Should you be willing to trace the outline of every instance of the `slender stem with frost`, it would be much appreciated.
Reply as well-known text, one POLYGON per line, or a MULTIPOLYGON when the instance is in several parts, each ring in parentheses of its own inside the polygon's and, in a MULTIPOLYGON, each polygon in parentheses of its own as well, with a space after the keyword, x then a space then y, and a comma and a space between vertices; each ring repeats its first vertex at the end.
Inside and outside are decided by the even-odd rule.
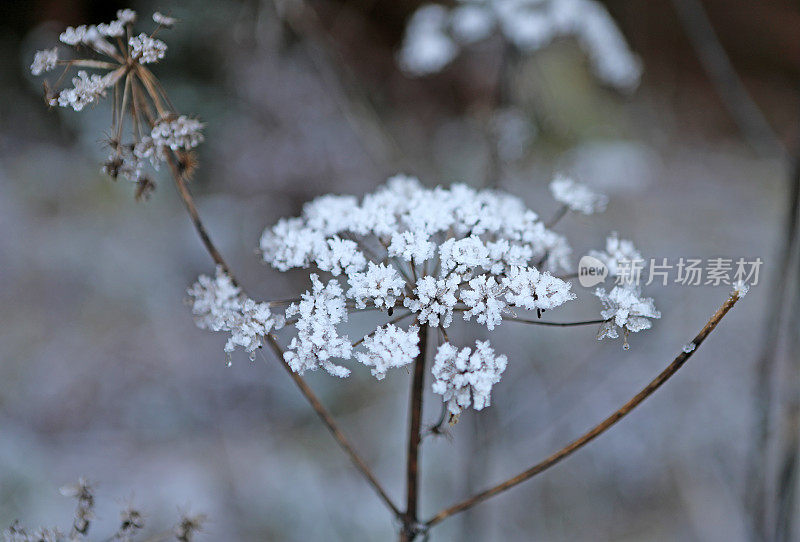
POLYGON ((424 523, 425 529, 434 526, 447 518, 471 508, 480 503, 517 485, 548 469, 590 442, 614 425, 659 388, 681 368, 685 363, 697 350, 701 344, 733 306, 740 298, 738 293, 733 293, 709 320, 693 340, 695 347, 691 352, 683 352, 675 358, 671 364, 665 369, 643 389, 615 412, 582 436, 535 465, 515 476, 486 490, 464 500, 441 511, 424 523))
POLYGON ((192 197, 185 180, 179 171, 178 166, 172 155, 167 153, 167 162, 170 168, 174 182, 192 222, 194 227, 207 251, 215 263, 221 267, 226 274, 230 277, 234 284, 238 284, 228 265, 212 241, 207 231, 200 218, 192 197))
POLYGON ((380 483, 362 458, 357 453, 338 425, 333 417, 325 408, 303 378, 292 370, 283 358, 283 350, 272 335, 267 335, 267 342, 284 368, 300 390, 315 412, 341 447, 349 457, 354 465, 381 499, 396 517, 400 518, 402 514, 383 488, 380 483))

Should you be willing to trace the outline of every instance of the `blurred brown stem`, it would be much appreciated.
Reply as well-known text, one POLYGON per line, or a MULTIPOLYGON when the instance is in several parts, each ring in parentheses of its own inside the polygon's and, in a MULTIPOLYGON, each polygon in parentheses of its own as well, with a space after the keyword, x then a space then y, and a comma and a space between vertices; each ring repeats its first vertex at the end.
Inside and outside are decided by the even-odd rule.
POLYGON ((659 388, 681 368, 685 363, 698 349, 701 344, 740 298, 738 293, 733 293, 709 320, 693 340, 695 349, 690 352, 683 352, 675 358, 669 366, 636 395, 606 419, 579 438, 523 472, 495 486, 462 501, 441 511, 423 524, 427 528, 432 527, 449 517, 464 511, 529 479, 553 466, 590 442, 614 425, 659 388))

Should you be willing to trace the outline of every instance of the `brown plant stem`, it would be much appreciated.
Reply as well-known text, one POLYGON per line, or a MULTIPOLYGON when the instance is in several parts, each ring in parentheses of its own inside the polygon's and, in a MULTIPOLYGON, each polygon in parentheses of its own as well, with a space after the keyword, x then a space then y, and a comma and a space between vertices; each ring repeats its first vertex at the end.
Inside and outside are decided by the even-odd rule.
POLYGON ((441 511, 424 523, 424 527, 428 528, 437 524, 449 517, 469 509, 478 504, 517 485, 548 469, 584 446, 606 431, 652 394, 674 375, 697 350, 701 344, 740 298, 738 293, 733 293, 709 320, 694 339, 695 349, 690 352, 683 352, 674 359, 671 364, 637 394, 612 414, 585 434, 540 462, 519 474, 507 480, 441 511))
POLYGON ((385 491, 380 483, 362 458, 357 453, 338 425, 333 417, 325 408, 303 378, 292 370, 283 358, 283 350, 272 335, 267 335, 267 342, 281 364, 295 383, 305 398, 340 446, 349 457, 353 464, 396 517, 400 518, 402 514, 385 491))
POLYGON ((192 197, 184 179, 172 154, 167 153, 167 162, 170 168, 175 185, 187 211, 194 226, 205 248, 215 263, 222 268, 225 273, 230 277, 234 284, 238 284, 228 265, 212 241, 200 218, 192 197))
POLYGON ((417 515, 418 507, 419 481, 419 448, 422 437, 421 430, 421 422, 423 407, 424 380, 427 344, 427 326, 421 326, 419 332, 419 353, 415 361, 412 382, 409 411, 409 426, 406 476, 406 510, 402 517, 403 522, 400 540, 404 542, 409 542, 415 539, 418 533, 418 519, 417 515))

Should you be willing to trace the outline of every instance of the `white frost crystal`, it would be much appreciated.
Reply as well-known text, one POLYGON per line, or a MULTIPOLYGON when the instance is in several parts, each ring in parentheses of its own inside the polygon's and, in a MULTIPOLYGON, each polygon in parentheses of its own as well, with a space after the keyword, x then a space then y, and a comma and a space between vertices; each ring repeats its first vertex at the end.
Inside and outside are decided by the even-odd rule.
POLYGON ((510 273, 503 281, 507 289, 506 298, 509 304, 531 310, 549 310, 561 305, 575 298, 575 294, 571 290, 571 285, 564 281, 547 273, 541 273, 534 268, 528 268, 512 267, 510 273))
POLYGON ((358 361, 371 368, 371 373, 379 380, 385 378, 387 371, 391 368, 401 367, 412 363, 419 354, 419 326, 412 325, 406 330, 396 327, 393 323, 377 328, 373 334, 364 339, 363 346, 366 352, 358 352, 354 355, 358 361))
POLYGON ((480 275, 469 281, 470 289, 461 290, 460 298, 470 310, 464 312, 464 319, 468 320, 475 315, 477 322, 486 325, 490 331, 502 322, 502 314, 508 305, 502 296, 506 288, 498 284, 494 276, 480 275))
POLYGON ((602 318, 607 321, 602 324, 597 337, 600 340, 607 337, 613 339, 619 337, 618 328, 622 328, 626 337, 628 332, 637 332, 648 329, 653 325, 649 319, 657 319, 661 317, 660 312, 655 309, 653 299, 642 297, 640 289, 632 285, 616 286, 608 293, 602 288, 597 288, 595 294, 601 301, 605 308, 601 312, 602 318))
POLYGON ((430 4, 418 9, 411 19, 406 29, 406 34, 402 48, 399 54, 399 61, 404 70, 414 75, 423 75, 438 72, 456 56, 458 49, 455 43, 446 33, 448 18, 447 10, 443 6, 430 4))
POLYGON ((58 47, 54 47, 51 49, 36 51, 33 62, 30 67, 31 73, 37 76, 45 72, 48 72, 56 67, 58 60, 58 47))
POLYGON ((604 211, 608 203, 608 199, 605 195, 594 192, 585 185, 577 183, 571 179, 560 176, 551 182, 550 189, 555 200, 565 205, 571 210, 579 212, 587 215, 604 211))
POLYGON ((246 297, 225 273, 218 267, 214 278, 204 275, 199 277, 197 282, 188 290, 192 303, 192 309, 197 325, 202 328, 214 331, 225 331, 231 334, 225 346, 225 352, 230 353, 238 346, 244 348, 253 358, 257 349, 261 347, 263 338, 273 329, 279 329, 283 324, 283 318, 272 314, 268 303, 258 303, 246 297))
POLYGON ((606 240, 606 248, 604 252, 593 250, 587 254, 601 261, 608 269, 609 276, 616 277, 626 268, 630 271, 633 262, 642 261, 642 256, 631 241, 620 239, 617 233, 613 232, 606 240))
POLYGON ((162 119, 155 123, 150 135, 154 143, 158 147, 168 147, 174 151, 179 149, 188 150, 198 146, 204 139, 202 132, 203 125, 200 121, 188 117, 184 115, 181 115, 173 119, 162 119))
POLYGON ((90 104, 105 96, 108 88, 112 86, 116 82, 117 76, 116 72, 111 72, 103 76, 96 74, 89 75, 84 71, 77 71, 77 77, 72 79, 74 87, 69 89, 65 89, 60 92, 57 99, 57 104, 62 107, 71 107, 76 111, 81 111, 85 106, 90 104))
POLYGON ((433 391, 442 396, 451 414, 458 415, 464 409, 472 405, 475 410, 480 410, 490 405, 490 397, 492 386, 498 382, 507 365, 507 356, 495 354, 488 341, 476 341, 475 350, 467 347, 460 350, 448 343, 442 344, 437 351, 432 370, 434 378, 433 391))
POLYGON ((137 36, 131 37, 128 41, 133 56, 142 64, 157 62, 165 57, 167 46, 163 41, 149 36, 146 34, 142 33, 137 36))
POLYGON ((341 286, 333 279, 323 286, 316 274, 311 274, 312 291, 304 293, 300 302, 292 305, 286 310, 286 318, 298 317, 296 324, 297 336, 293 338, 284 354, 284 359, 295 372, 302 374, 307 370, 314 370, 321 367, 334 376, 345 377, 351 374, 349 370, 332 362, 332 358, 350 359, 352 352, 352 346, 347 336, 342 337, 338 335, 336 325, 347 320, 347 310, 341 286))

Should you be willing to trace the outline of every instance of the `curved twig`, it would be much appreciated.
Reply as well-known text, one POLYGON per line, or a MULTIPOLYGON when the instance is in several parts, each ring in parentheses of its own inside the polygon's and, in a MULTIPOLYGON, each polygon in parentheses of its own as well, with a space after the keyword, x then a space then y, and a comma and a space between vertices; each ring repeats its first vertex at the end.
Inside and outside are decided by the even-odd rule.
POLYGON ((590 442, 614 425, 659 388, 680 369, 733 306, 740 298, 740 293, 734 292, 708 321, 693 341, 695 349, 689 352, 683 352, 674 359, 672 363, 636 395, 616 411, 585 434, 540 462, 519 474, 507 480, 441 511, 423 524, 427 528, 432 527, 447 518, 470 508, 529 479, 553 466, 590 442))
POLYGON ((283 350, 272 335, 267 335, 267 342, 284 368, 337 442, 349 457, 356 468, 364 477, 377 494, 397 518, 401 518, 402 514, 383 488, 364 460, 360 457, 341 430, 333 417, 325 408, 303 378, 292 370, 283 358, 283 350))

